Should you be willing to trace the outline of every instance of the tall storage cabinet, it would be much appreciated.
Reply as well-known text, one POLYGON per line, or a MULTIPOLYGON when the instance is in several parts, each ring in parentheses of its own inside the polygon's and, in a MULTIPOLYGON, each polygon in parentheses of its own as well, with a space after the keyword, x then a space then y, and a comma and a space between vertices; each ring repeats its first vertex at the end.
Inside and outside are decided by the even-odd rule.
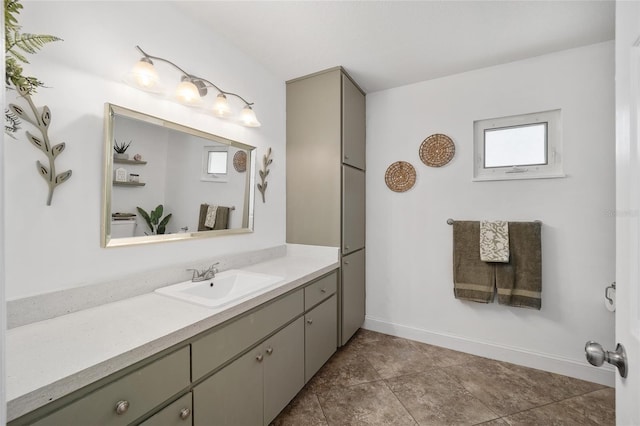
POLYGON ((365 235, 365 95, 340 66, 287 82, 287 242, 292 243, 340 247, 342 259, 341 277, 338 289, 338 345, 344 345, 364 322, 365 308, 365 267, 364 263, 365 235))

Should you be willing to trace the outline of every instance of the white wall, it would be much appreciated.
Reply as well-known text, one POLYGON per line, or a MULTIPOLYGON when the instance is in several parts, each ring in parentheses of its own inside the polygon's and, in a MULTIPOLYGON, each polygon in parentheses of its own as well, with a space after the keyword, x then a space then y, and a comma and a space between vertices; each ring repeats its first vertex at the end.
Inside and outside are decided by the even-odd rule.
POLYGON ((36 172, 34 163, 42 154, 24 140, 5 142, 5 211, 7 224, 6 235, 6 295, 8 300, 99 282, 166 265, 223 254, 275 246, 285 243, 285 85, 257 63, 165 2, 92 2, 25 1, 20 17, 23 31, 57 35, 65 41, 48 45, 32 58, 26 69, 47 83, 34 98, 37 105, 48 105, 52 111, 50 135, 54 142, 66 141, 68 149, 55 160, 59 170, 73 169, 72 179, 57 188, 51 206, 46 206, 46 184, 36 172), (270 146, 274 151, 266 203, 255 203, 255 233, 153 245, 106 249, 100 248, 100 223, 103 156, 103 109, 106 101, 258 147, 259 159, 270 146), (170 59, 195 74, 200 74, 228 90, 239 93, 256 104, 254 108, 262 124, 261 129, 246 128, 136 90, 122 83, 121 78, 140 57, 135 48, 136 43, 151 54, 170 59))
POLYGON ((614 262, 614 57, 613 42, 609 42, 384 91, 367 94, 367 327, 497 358, 613 384, 612 370, 596 370, 584 365, 584 343, 593 339, 612 348, 614 315, 603 308, 604 287, 615 279, 614 262), (452 287, 452 228, 446 224, 447 217, 459 220, 499 219, 543 221, 543 298, 541 311, 455 300, 452 287), (565 179, 472 182, 473 120, 557 109, 562 109, 565 179), (428 168, 418 158, 418 147, 429 134, 447 133, 457 145, 454 160, 443 168, 428 168), (418 173, 416 187, 405 193, 394 193, 385 186, 384 175, 387 166, 400 159, 413 163, 418 173))

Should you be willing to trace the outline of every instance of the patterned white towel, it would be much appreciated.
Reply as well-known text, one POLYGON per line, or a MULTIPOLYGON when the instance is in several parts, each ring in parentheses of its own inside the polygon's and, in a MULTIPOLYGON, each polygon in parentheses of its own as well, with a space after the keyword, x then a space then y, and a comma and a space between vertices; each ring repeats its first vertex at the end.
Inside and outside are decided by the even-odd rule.
POLYGON ((210 228, 214 228, 215 224, 216 217, 217 211, 217 206, 215 206, 209 205, 207 209, 206 218, 205 216, 204 226, 210 228))
POLYGON ((482 261, 489 262, 509 263, 509 242, 508 221, 480 221, 480 257, 482 261))

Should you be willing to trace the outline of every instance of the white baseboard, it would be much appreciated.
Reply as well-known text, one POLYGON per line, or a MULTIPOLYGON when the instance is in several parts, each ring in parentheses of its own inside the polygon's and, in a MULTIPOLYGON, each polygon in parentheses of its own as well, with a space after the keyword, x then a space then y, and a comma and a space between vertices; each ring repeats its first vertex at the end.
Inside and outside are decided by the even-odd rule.
POLYGON ((613 366, 593 367, 584 360, 573 360, 549 354, 538 353, 521 349, 448 334, 440 333, 394 323, 367 316, 363 328, 369 330, 443 347, 488 358, 542 370, 604 385, 613 387, 615 383, 615 370, 613 366))

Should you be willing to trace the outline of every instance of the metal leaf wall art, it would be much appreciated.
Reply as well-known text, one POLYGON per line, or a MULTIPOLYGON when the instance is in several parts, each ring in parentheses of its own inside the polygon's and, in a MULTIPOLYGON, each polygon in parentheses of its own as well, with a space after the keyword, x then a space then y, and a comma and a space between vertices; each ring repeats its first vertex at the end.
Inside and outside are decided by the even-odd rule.
POLYGON ((272 164, 273 160, 270 158, 272 151, 270 147, 267 152, 263 158, 263 166, 261 170, 259 170, 259 174, 261 179, 261 183, 258 183, 257 186, 262 196, 262 200, 265 204, 265 194, 267 187, 268 182, 266 181, 267 175, 268 177, 269 171, 268 166, 272 164))
POLYGON ((55 188, 69 179, 73 173, 70 169, 56 175, 55 158, 64 151, 66 146, 64 142, 51 146, 48 131, 51 120, 51 111, 47 106, 43 106, 41 110, 36 107, 27 89, 20 86, 19 91, 20 95, 26 100, 33 114, 33 118, 20 106, 13 104, 9 105, 11 111, 22 120, 31 124, 39 130, 41 136, 35 136, 26 130, 27 139, 37 148, 45 154, 48 160, 48 166, 43 164, 38 160, 36 163, 38 172, 45 180, 49 187, 47 202, 46 204, 50 206, 55 188))

